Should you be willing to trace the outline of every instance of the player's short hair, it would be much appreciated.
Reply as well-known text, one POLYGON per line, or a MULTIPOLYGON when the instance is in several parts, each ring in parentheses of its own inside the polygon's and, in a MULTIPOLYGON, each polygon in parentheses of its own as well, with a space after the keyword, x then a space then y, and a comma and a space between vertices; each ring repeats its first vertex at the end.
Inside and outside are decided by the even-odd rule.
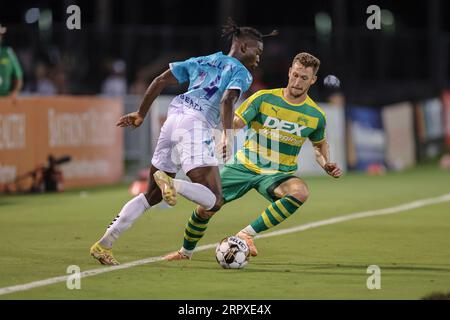
POLYGON ((250 38, 262 42, 264 37, 269 37, 278 35, 278 31, 274 30, 269 34, 265 35, 256 29, 251 27, 240 27, 234 22, 232 18, 229 17, 226 22, 223 26, 222 32, 222 36, 230 40, 240 39, 245 38, 250 38))
POLYGON ((312 67, 313 69, 313 73, 316 74, 320 66, 320 60, 314 56, 308 53, 304 52, 301 53, 297 54, 294 58, 292 63, 293 65, 296 61, 297 62, 301 64, 305 67, 312 67))

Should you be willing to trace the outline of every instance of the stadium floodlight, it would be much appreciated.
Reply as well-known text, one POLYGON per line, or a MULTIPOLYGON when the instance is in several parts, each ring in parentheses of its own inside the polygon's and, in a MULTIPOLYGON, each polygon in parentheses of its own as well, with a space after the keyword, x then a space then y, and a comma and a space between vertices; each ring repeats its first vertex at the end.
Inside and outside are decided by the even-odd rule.
POLYGON ((25 14, 25 22, 28 24, 32 24, 38 21, 39 21, 40 15, 40 9, 38 8, 31 8, 27 10, 25 14))

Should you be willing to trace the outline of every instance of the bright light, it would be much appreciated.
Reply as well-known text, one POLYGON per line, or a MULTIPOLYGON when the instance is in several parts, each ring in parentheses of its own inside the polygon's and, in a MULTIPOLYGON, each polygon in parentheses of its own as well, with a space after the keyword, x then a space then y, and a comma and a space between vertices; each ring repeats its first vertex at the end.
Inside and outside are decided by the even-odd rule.
POLYGON ((396 22, 393 20, 395 20, 393 15, 391 11, 386 9, 382 9, 381 12, 381 24, 388 26, 392 25, 396 22))
POLYGON ((322 34, 330 34, 332 29, 332 21, 329 14, 325 12, 318 12, 315 16, 315 25, 316 31, 322 34))
POLYGON ((42 12, 39 19, 39 29, 43 31, 51 29, 52 25, 52 14, 51 10, 47 9, 46 9, 42 11, 42 12))
POLYGON ((382 31, 387 34, 394 34, 395 32, 396 27, 395 22, 395 18, 393 14, 390 10, 385 9, 381 9, 381 19, 382 31))
POLYGON ((25 14, 25 21, 27 24, 31 24, 36 22, 39 20, 40 16, 40 9, 38 8, 31 8, 27 10, 25 14))

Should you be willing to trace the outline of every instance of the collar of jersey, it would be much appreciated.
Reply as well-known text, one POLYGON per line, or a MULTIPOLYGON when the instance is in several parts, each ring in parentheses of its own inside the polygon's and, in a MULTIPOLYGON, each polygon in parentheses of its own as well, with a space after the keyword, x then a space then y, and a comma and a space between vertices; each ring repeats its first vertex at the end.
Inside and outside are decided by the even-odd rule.
POLYGON ((300 103, 293 103, 289 101, 286 99, 285 98, 283 92, 284 88, 277 89, 279 90, 279 95, 283 100, 284 101, 290 105, 295 106, 301 106, 306 103, 309 98, 308 94, 305 99, 305 100, 300 103))
MULTIPOLYGON (((231 56, 225 55, 226 56, 231 59, 235 61, 239 64, 243 66, 250 74, 251 72, 245 67, 246 66, 242 64, 242 62, 235 58, 231 56)), ((222 51, 218 52, 222 55, 224 55, 222 51)))

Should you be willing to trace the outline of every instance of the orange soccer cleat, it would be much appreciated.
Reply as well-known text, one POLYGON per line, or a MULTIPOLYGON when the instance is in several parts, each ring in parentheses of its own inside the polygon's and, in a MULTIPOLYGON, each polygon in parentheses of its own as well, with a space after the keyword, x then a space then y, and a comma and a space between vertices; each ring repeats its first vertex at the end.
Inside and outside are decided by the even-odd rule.
POLYGON ((237 233, 236 236, 244 240, 247 244, 249 248, 250 255, 253 256, 257 256, 258 254, 257 248, 256 247, 253 241, 253 237, 250 235, 242 231, 241 231, 237 233))
POLYGON ((169 261, 182 260, 190 260, 191 258, 191 257, 182 253, 181 250, 179 251, 173 252, 163 257, 163 260, 169 261))

